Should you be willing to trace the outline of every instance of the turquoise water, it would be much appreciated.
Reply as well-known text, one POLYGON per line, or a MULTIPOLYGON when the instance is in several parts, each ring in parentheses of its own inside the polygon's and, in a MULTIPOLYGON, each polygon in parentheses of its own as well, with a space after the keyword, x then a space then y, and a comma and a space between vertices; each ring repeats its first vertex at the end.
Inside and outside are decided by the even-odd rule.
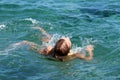
POLYGON ((120 0, 0 0, 0 80, 120 80, 120 4, 120 0), (77 59, 65 62, 53 61, 46 58, 32 51, 28 50, 27 46, 23 45, 16 44, 22 41, 26 40, 34 42, 41 45, 41 41, 38 39, 43 35, 38 31, 32 28, 36 26, 39 26, 43 28, 52 35, 58 34, 56 35, 69 36, 73 44, 73 48, 76 48, 77 45, 81 47, 88 44, 91 44, 95 46, 94 53, 94 59, 90 61, 85 61, 77 59))

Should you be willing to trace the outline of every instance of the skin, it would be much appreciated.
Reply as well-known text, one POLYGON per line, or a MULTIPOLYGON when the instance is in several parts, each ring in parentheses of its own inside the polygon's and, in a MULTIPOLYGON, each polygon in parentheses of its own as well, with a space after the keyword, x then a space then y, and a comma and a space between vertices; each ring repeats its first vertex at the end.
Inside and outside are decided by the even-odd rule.
POLYGON ((77 58, 85 60, 89 60, 93 59, 93 51, 92 53, 93 49, 93 46, 91 45, 87 45, 85 49, 87 51, 88 55, 86 57, 84 53, 82 53, 80 54, 79 52, 75 54, 76 58, 77 58))
MULTIPOLYGON (((89 54, 87 56, 85 56, 85 53, 80 53, 80 52, 74 53, 74 54, 68 54, 68 56, 67 57, 71 57, 69 59, 74 59, 74 58, 78 58, 83 60, 91 60, 93 58, 93 52, 92 52, 93 51, 93 46, 92 45, 88 45, 88 46, 87 45, 85 49, 87 52, 89 54)), ((38 53, 42 53, 46 55, 48 55, 51 54, 51 51, 53 48, 52 46, 48 46, 43 51, 38 51, 38 53)), ((67 38, 64 38, 66 43, 71 47, 71 42, 70 42, 70 39, 67 38)), ((65 59, 66 57, 63 57, 63 59, 65 59)), ((58 57, 58 56, 55 56, 58 57)), ((66 60, 63 60, 66 61, 66 60)), ((67 59, 68 59, 68 58, 67 59)))
MULTIPOLYGON (((93 49, 94 49, 92 45, 87 45, 85 49, 85 51, 89 54, 86 56, 84 52, 82 53, 78 52, 73 54, 68 54, 67 56, 63 56, 61 57, 62 56, 58 56, 56 55, 55 57, 60 59, 61 61, 65 61, 76 58, 84 60, 89 60, 93 59, 93 49)), ((44 49, 40 49, 36 51, 41 54, 48 56, 46 55, 51 55, 53 52, 54 47, 50 46, 45 47, 44 49)), ((36 29, 40 31, 40 33, 41 31, 44 36, 45 34, 45 38, 42 38, 41 41, 46 42, 48 42, 51 38, 50 34, 49 34, 43 29, 39 27, 34 27, 34 29, 36 29)), ((64 39, 66 44, 71 48, 72 43, 71 42, 69 38, 70 37, 66 37, 61 39, 64 39)), ((27 41, 23 41, 24 44, 27 44, 31 46, 31 49, 35 47, 37 45, 35 44, 27 41)))

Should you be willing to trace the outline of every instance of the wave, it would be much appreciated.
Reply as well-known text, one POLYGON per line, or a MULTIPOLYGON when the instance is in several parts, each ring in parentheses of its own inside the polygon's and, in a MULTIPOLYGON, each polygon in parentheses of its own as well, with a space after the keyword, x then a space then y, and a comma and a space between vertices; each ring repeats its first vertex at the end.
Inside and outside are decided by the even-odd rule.
POLYGON ((0 4, 0 7, 3 8, 9 9, 12 8, 20 8, 20 5, 14 4, 0 4))
POLYGON ((0 50, 0 55, 8 55, 10 51, 13 51, 17 49, 18 48, 22 47, 22 42, 17 42, 19 43, 14 43, 9 45, 5 50, 1 51, 0 50))
POLYGON ((108 54, 107 54, 103 57, 107 59, 110 59, 104 62, 108 62, 109 64, 109 60, 110 60, 113 61, 111 60, 115 61, 119 60, 120 54, 119 55, 120 49, 120 47, 117 48, 113 50, 108 54))
MULTIPOLYGON (((81 40, 81 45, 83 46, 78 46, 77 44, 73 43, 71 44, 73 44, 72 47, 72 51, 75 52, 80 52, 85 49, 85 48, 88 44, 89 45, 95 46, 92 44, 94 44, 98 41, 96 40, 91 39, 93 38, 87 39, 89 38, 86 38, 81 40)), ((63 35, 65 36, 58 34, 53 34, 51 39, 48 43, 44 43, 41 45, 47 46, 52 45, 50 46, 55 46, 55 43, 61 38, 67 37, 72 38, 72 36, 69 37, 68 35, 63 35)))
POLYGON ((80 8, 80 11, 84 13, 87 13, 95 15, 100 15, 102 17, 108 17, 113 15, 120 14, 120 11, 113 10, 107 9, 102 9, 104 10, 93 8, 80 8))
POLYGON ((32 22, 32 24, 37 24, 39 22, 37 20, 30 18, 25 18, 24 20, 32 22))

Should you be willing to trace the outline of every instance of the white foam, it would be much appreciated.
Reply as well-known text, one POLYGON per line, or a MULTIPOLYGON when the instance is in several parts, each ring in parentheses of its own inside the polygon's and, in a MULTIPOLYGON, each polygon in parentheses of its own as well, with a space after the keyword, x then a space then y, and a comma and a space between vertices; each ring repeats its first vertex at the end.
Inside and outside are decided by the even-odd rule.
POLYGON ((6 26, 7 25, 1 24, 0 26, 0 30, 4 29, 6 26))
POLYGON ((30 21, 34 24, 38 23, 38 21, 34 19, 30 18, 27 18, 23 20, 25 20, 30 21))
POLYGON ((92 38, 84 38, 86 39, 80 38, 80 40, 81 46, 77 46, 79 45, 73 43, 72 50, 72 51, 76 53, 76 52, 80 52, 80 53, 84 52, 86 55, 86 50, 85 50, 88 45, 89 45, 93 46, 94 49, 94 46, 93 44, 97 42, 97 40, 93 40, 92 38))
POLYGON ((93 38, 83 38, 85 39, 81 38, 80 37, 82 44, 82 46, 85 46, 93 44, 99 41, 96 40, 91 39, 93 38))
POLYGON ((84 49, 81 47, 75 46, 71 48, 73 49, 71 50, 75 53, 80 52, 84 49))
MULTIPOLYGON (((43 43, 43 45, 47 46, 52 45, 50 46, 55 46, 55 43, 61 38, 69 37, 68 35, 66 35, 64 36, 56 33, 55 35, 54 33, 48 43, 43 43)), ((70 35, 70 39, 71 37, 70 35)))
POLYGON ((17 42, 19 43, 14 43, 9 45, 5 50, 1 51, 0 50, 0 55, 8 55, 9 52, 14 50, 18 48, 22 45, 22 42, 17 42))
POLYGON ((41 45, 50 46, 48 45, 54 46, 55 44, 62 36, 58 34, 53 34, 49 42, 48 43, 44 43, 41 45))
MULTIPOLYGON (((85 51, 86 46, 90 45, 94 45, 92 44, 96 42, 97 41, 90 38, 90 39, 85 38, 87 39, 83 39, 81 42, 82 46, 77 46, 77 44, 72 43, 72 51, 74 52, 78 52, 85 51)), ((67 36, 60 35, 58 34, 54 34, 51 38, 49 42, 48 43, 44 43, 41 45, 46 46, 55 46, 55 44, 60 38, 69 37, 67 36)), ((70 37, 72 37, 71 35, 70 37)))

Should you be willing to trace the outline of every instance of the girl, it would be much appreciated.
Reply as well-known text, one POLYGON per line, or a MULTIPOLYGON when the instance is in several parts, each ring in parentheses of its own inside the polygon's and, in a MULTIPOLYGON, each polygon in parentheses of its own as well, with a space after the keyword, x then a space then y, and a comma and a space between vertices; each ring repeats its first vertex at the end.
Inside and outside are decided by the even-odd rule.
MULTIPOLYGON (((61 60, 59 61, 64 61, 72 59, 77 58, 84 60, 91 60, 93 57, 93 51, 92 53, 93 49, 93 46, 91 45, 87 45, 85 49, 86 52, 87 50, 88 55, 86 56, 84 52, 80 53, 81 52, 73 53, 71 50, 71 46, 72 44, 69 38, 70 37, 64 37, 66 38, 61 38, 56 42, 55 46, 46 46, 46 47, 42 49, 43 48, 37 48, 37 44, 31 43, 33 42, 23 41, 24 44, 26 44, 30 45, 31 49, 34 50, 36 49, 37 52, 46 56, 50 56, 55 58, 56 59, 61 60)), ((39 30, 47 37, 40 39, 44 42, 49 42, 49 41, 51 38, 50 34, 49 34, 43 29, 39 27, 34 27, 34 28, 39 30)))

